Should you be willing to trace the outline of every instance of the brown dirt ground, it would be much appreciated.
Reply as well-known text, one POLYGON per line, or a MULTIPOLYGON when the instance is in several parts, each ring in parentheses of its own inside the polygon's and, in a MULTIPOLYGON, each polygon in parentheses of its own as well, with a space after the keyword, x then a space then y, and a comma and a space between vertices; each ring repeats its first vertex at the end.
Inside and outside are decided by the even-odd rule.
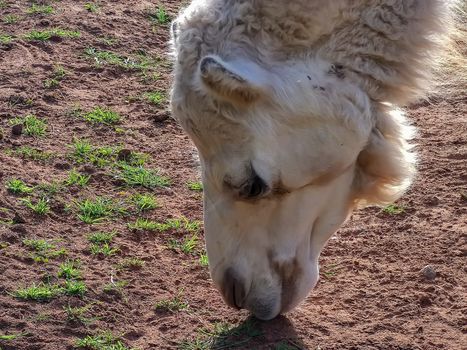
MULTIPOLYGON (((100 195, 122 200, 137 192, 153 192, 162 206, 143 215, 157 221, 183 216, 198 221, 202 216, 201 195, 188 189, 185 183, 198 180, 197 165, 192 146, 175 122, 168 118, 167 106, 154 107, 139 97, 147 91, 167 91, 170 83, 170 68, 165 59, 168 36, 167 27, 151 23, 147 12, 159 4, 147 1, 98 1, 99 11, 93 14, 84 8, 85 1, 51 1, 56 13, 48 15, 31 15, 26 13, 31 1, 0 1, 0 33, 16 36, 12 43, 0 43, 0 128, 4 131, 0 143, 0 306, 0 349, 41 350, 74 349, 76 339, 109 330, 129 347, 140 349, 418 349, 467 349, 466 259, 467 207, 467 100, 461 95, 412 107, 408 113, 418 129, 419 174, 413 187, 398 204, 406 209, 402 214, 388 214, 375 208, 358 211, 330 241, 321 257, 321 281, 305 302, 293 312, 269 322, 261 322, 248 318, 248 312, 228 309, 210 281, 207 269, 199 264, 198 257, 166 248, 170 237, 182 238, 187 232, 135 233, 126 228, 137 216, 135 212, 98 225, 88 225, 77 219, 75 207, 65 210, 75 200, 100 195), (123 187, 113 176, 109 167, 75 164, 67 155, 74 137, 87 138, 97 145, 123 145, 128 149, 150 154, 149 167, 157 168, 172 179, 170 187, 151 190, 123 187), (67 259, 79 259, 87 292, 84 297, 60 296, 47 303, 19 300, 11 295, 17 288, 46 280, 57 282, 57 269, 64 259, 51 259, 47 264, 34 262, 21 241, 32 238, 50 239, 68 251, 67 259), (51 199, 52 211, 45 216, 34 215, 4 185, 10 178, 19 178, 31 185, 65 180, 71 166, 92 175, 87 188, 65 187, 51 199), (161 58, 157 66, 160 78, 142 77, 141 72, 108 65, 97 67, 83 52, 89 47, 112 51, 122 56, 141 54, 161 58), (118 128, 92 126, 70 112, 77 106, 86 111, 96 106, 108 106, 125 117, 118 128), (32 113, 48 121, 48 130, 45 138, 12 135, 9 119, 32 113), (119 253, 108 257, 90 255, 87 235, 98 230, 116 230, 114 245, 120 248, 119 253), (20 36, 34 28, 43 30, 51 27, 79 30, 82 36, 77 39, 54 38, 46 42, 30 42, 20 36), (11 151, 23 146, 29 146, 56 154, 50 159, 42 162, 20 158, 11 151), (155 312, 156 302, 179 295, 190 307, 180 312, 155 312), (85 317, 94 319, 87 324, 69 321, 63 308, 67 306, 91 306, 85 317), (56 89, 44 88, 44 80, 51 76, 54 64, 61 64, 68 73, 56 89), (114 266, 126 257, 138 257, 146 262, 142 269, 117 271, 114 266), (111 281, 128 281, 122 293, 105 293, 102 288, 111 281), (419 272, 425 265, 432 265, 438 275, 430 282, 419 272), (214 331, 221 324, 238 327, 221 333, 214 331), (19 16, 15 24, 6 24, 3 19, 8 15, 19 16), (2 340, 1 335, 22 334, 14 340, 2 340)), ((179 1, 161 1, 172 15, 176 13, 179 1)))

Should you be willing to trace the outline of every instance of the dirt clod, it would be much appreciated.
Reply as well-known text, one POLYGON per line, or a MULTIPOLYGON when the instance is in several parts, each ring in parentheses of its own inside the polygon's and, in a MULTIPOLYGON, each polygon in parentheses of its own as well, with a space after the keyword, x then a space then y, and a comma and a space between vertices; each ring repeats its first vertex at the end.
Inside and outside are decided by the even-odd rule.
POLYGON ((12 126, 11 131, 12 135, 16 136, 20 136, 22 133, 23 129, 23 125, 21 124, 17 124, 12 126))

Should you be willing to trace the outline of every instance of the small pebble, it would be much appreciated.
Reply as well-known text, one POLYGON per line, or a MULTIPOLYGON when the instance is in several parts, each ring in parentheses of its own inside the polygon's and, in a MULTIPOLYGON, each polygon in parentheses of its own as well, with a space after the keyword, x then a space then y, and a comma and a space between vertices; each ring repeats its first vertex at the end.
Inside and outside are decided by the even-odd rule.
POLYGON ((430 280, 430 281, 435 279, 437 274, 433 266, 429 265, 426 265, 421 271, 422 275, 428 280, 430 280))

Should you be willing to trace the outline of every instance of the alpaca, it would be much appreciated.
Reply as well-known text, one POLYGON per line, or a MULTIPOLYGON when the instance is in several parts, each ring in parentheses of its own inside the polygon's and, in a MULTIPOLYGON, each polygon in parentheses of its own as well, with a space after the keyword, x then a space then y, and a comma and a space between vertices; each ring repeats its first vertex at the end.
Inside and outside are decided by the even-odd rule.
POLYGON ((438 0, 194 0, 172 23, 172 47, 174 62, 174 81, 171 96, 171 110, 199 151, 204 189, 204 220, 207 251, 212 279, 229 305, 250 310, 259 319, 268 320, 297 306, 317 283, 319 274, 318 260, 325 243, 357 207, 388 204, 400 197, 409 186, 415 174, 415 158, 409 143, 413 131, 406 121, 401 107, 421 97, 431 83, 430 74, 450 28, 453 2, 438 0))

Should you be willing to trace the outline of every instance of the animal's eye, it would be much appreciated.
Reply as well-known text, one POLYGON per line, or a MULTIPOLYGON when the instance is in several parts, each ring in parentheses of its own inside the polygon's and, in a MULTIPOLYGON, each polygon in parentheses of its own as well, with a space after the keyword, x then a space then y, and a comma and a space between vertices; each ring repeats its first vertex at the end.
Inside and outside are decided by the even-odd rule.
POLYGON ((257 175, 256 175, 250 179, 241 189, 239 195, 240 193, 240 197, 250 199, 256 198, 260 196, 266 192, 268 187, 264 181, 257 175))

